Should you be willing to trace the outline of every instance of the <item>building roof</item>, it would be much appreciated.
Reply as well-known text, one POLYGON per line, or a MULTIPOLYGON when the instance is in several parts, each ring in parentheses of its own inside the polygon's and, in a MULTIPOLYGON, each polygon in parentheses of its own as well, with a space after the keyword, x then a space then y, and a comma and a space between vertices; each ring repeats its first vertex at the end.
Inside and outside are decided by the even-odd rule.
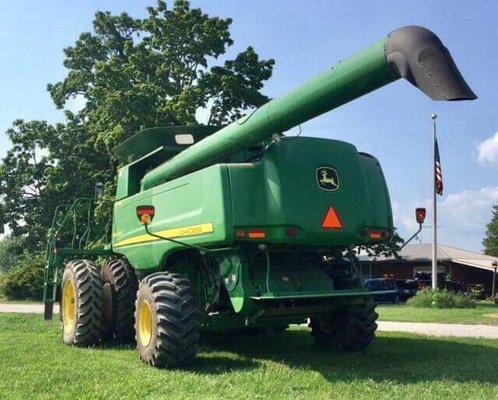
MULTIPOLYGON (((498 257, 494 257, 461 249, 455 247, 439 244, 437 250, 437 260, 443 262, 451 262, 492 271, 498 266, 498 257)), ((404 247, 399 254, 399 255, 402 260, 414 262, 430 262, 432 259, 432 243, 421 243, 419 244, 409 244, 404 247)), ((382 261, 395 260, 395 257, 378 257, 377 260, 382 261)))

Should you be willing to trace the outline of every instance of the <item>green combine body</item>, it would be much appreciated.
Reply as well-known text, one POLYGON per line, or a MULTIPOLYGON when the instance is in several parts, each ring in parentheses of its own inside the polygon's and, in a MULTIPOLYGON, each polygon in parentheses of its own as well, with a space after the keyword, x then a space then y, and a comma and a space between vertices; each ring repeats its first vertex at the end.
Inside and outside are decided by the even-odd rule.
POLYGON ((341 349, 362 349, 374 338, 376 316, 370 292, 363 288, 353 261, 344 257, 349 248, 387 241, 394 231, 388 191, 379 162, 373 156, 357 151, 355 146, 341 141, 306 137, 285 137, 282 132, 400 78, 404 77, 434 100, 457 100, 474 99, 475 95, 464 81, 446 49, 432 32, 420 27, 406 27, 393 32, 389 36, 339 64, 290 93, 265 105, 226 127, 170 127, 145 129, 118 146, 114 152, 123 162, 118 175, 112 222, 112 244, 96 249, 55 244, 64 224, 55 224, 49 244, 45 286, 46 317, 51 318, 51 305, 55 299, 62 260, 70 259, 62 278, 62 311, 65 342, 69 344, 94 344, 105 334, 121 340, 135 335, 142 360, 157 366, 178 366, 191 362, 195 356, 200 328, 229 331, 251 328, 283 329, 289 324, 309 321, 316 341, 323 346, 341 349), (100 273, 92 261, 74 259, 78 254, 112 256, 100 273))

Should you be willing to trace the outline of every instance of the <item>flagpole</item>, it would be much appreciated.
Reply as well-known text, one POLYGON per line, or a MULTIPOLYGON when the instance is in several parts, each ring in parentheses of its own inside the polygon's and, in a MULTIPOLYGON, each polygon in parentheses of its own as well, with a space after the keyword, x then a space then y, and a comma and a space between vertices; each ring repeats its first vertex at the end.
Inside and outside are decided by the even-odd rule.
POLYGON ((437 191, 436 182, 436 122, 437 116, 434 112, 431 116, 433 123, 433 161, 432 165, 433 173, 433 231, 432 256, 432 289, 435 290, 437 289, 437 206, 436 191, 437 191))

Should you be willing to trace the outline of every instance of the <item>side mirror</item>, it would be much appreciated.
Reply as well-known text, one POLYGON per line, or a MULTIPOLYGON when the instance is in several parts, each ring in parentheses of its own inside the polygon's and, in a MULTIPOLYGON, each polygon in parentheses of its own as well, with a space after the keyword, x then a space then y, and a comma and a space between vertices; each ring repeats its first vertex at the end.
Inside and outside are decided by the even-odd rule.
POLYGON ((416 208, 415 212, 416 218, 417 223, 420 225, 424 223, 426 216, 426 209, 424 208, 416 208))
POLYGON ((155 213, 155 207, 150 205, 142 205, 136 207, 136 213, 137 217, 143 225, 147 225, 150 224, 154 217, 155 213))

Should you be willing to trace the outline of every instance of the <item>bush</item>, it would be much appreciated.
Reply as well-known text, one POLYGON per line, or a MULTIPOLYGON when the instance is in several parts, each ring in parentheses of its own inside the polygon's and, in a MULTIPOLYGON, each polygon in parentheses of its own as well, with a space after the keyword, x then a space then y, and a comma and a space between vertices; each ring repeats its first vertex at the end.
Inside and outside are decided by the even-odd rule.
POLYGON ((409 306, 421 308, 471 308, 475 307, 475 301, 471 298, 460 293, 451 292, 445 289, 441 290, 433 290, 429 288, 425 288, 417 293, 417 295, 409 299, 407 303, 409 306))
POLYGON ((43 292, 43 285, 45 258, 43 254, 29 254, 25 253, 21 257, 17 266, 12 268, 5 274, 0 276, 0 293, 9 299, 16 300, 38 300, 42 298, 43 292))

